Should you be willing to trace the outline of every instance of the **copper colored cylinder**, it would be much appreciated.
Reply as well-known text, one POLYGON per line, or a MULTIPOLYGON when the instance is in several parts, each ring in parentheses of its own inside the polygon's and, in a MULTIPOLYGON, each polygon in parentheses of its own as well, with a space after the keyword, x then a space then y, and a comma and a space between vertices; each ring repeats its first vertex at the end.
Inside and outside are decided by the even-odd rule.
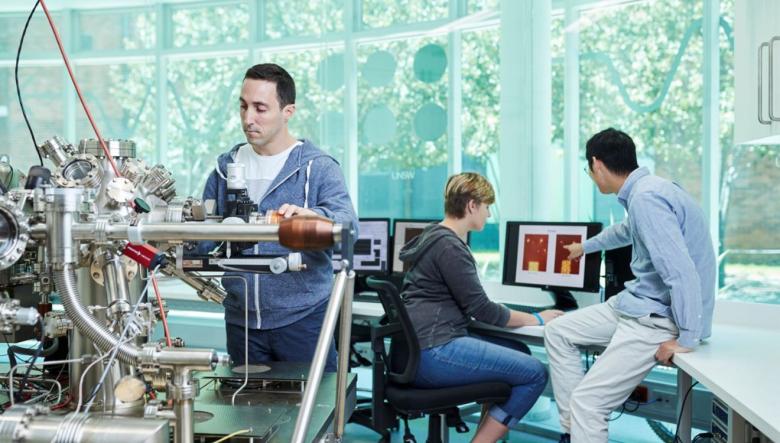
POLYGON ((331 248, 334 244, 333 226, 334 222, 324 217, 314 216, 296 216, 279 221, 279 244, 288 248, 296 250, 321 250, 331 248))

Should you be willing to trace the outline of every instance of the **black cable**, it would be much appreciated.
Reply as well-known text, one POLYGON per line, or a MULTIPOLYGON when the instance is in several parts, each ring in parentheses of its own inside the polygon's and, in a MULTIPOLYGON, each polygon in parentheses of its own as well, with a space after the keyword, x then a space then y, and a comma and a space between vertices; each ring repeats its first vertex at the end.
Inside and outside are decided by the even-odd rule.
POLYGON ((43 159, 39 150, 38 145, 36 140, 24 107, 20 91, 18 71, 19 69, 19 62, 25 36, 30 22, 40 2, 37 0, 25 23, 18 47, 15 66, 15 80, 18 100, 22 114, 31 136, 35 149, 40 161, 40 165, 43 166, 43 159))
POLYGON ((32 363, 28 365, 24 376, 20 384, 19 393, 23 390, 26 382, 29 377, 33 364, 39 357, 43 350, 45 339, 45 330, 43 321, 43 317, 39 316, 38 318, 41 331, 40 343, 32 359, 32 363))
MULTIPOLYGON (((11 367, 16 366, 16 355, 26 355, 30 356, 35 355, 39 348, 30 348, 14 345, 8 345, 8 358, 11 367)), ((39 357, 49 357, 59 349, 59 338, 54 338, 49 346, 40 353, 39 357)))
MULTIPOLYGON (((636 404, 634 408, 630 409, 626 406, 630 403, 634 401, 629 400, 624 403, 625 412, 631 413, 636 412, 643 403, 637 402, 633 402, 636 404)), ((644 404, 648 404, 650 403, 646 403, 644 404)))
POLYGON ((625 411, 625 407, 626 403, 622 403, 624 404, 622 405, 618 415, 616 417, 612 418, 608 418, 607 421, 610 422, 614 421, 618 419, 623 415, 625 411))
POLYGON ((673 441, 676 443, 682 443, 682 440, 680 439, 678 434, 679 430, 679 424, 681 420, 683 412, 685 409, 685 405, 687 401, 688 396, 692 391, 692 389, 700 382, 696 381, 690 386, 685 395, 682 402, 675 430, 674 439, 673 441))

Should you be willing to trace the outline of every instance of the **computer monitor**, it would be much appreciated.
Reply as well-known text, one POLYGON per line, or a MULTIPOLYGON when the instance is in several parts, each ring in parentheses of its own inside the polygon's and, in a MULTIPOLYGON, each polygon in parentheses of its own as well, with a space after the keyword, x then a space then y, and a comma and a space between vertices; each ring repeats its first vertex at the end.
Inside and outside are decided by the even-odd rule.
POLYGON ((504 261, 503 284, 510 285, 538 287, 547 290, 576 290, 590 292, 599 292, 599 276, 601 253, 596 252, 574 260, 568 260, 569 251, 564 246, 573 243, 581 243, 600 232, 602 227, 601 223, 512 222, 507 222, 504 261))
POLYGON ((402 262, 399 258, 400 251, 404 245, 416 237, 429 225, 433 223, 437 223, 440 220, 426 219, 395 219, 393 223, 393 248, 392 273, 404 273, 408 271, 409 264, 402 262))
POLYGON ((632 245, 610 250, 606 250, 604 254, 605 268, 605 280, 604 293, 605 301, 622 291, 625 287, 625 282, 636 279, 631 269, 632 251, 632 245))
MULTIPOLYGON (((358 237, 353 247, 353 268, 358 275, 386 275, 389 273, 390 239, 390 218, 360 218, 358 227, 359 231, 358 237)), ((333 263, 334 271, 339 271, 341 267, 340 260, 340 254, 334 252, 333 257, 333 263)))

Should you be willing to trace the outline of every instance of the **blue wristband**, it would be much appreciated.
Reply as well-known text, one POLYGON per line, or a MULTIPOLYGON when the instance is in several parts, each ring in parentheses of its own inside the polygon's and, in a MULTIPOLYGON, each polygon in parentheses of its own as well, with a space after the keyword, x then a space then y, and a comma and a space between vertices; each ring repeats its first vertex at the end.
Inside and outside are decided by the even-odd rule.
POLYGON ((544 319, 537 313, 535 312, 531 314, 539 321, 539 325, 543 326, 545 324, 544 319))

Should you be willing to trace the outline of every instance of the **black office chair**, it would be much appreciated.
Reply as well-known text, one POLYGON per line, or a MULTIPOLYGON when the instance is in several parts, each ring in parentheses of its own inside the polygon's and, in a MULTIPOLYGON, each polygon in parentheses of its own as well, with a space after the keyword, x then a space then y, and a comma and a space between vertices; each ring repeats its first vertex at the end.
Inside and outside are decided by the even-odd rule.
MULTIPOLYGON (((457 407, 469 403, 495 403, 504 401, 510 396, 511 386, 501 382, 478 383, 446 388, 430 389, 417 388, 412 385, 416 375, 420 357, 420 346, 397 286, 389 281, 369 278, 366 283, 376 290, 387 315, 387 324, 374 328, 372 335, 372 348, 375 356, 373 393, 375 414, 373 427, 376 429, 389 422, 388 407, 401 415, 405 423, 404 443, 417 442, 408 427, 408 419, 425 415, 429 415, 427 443, 441 443, 451 427, 456 427, 459 432, 468 432, 468 427, 461 421, 457 407), (390 352, 385 352, 385 337, 391 337, 390 352)), ((383 437, 387 439, 388 433, 382 432, 383 437)))

